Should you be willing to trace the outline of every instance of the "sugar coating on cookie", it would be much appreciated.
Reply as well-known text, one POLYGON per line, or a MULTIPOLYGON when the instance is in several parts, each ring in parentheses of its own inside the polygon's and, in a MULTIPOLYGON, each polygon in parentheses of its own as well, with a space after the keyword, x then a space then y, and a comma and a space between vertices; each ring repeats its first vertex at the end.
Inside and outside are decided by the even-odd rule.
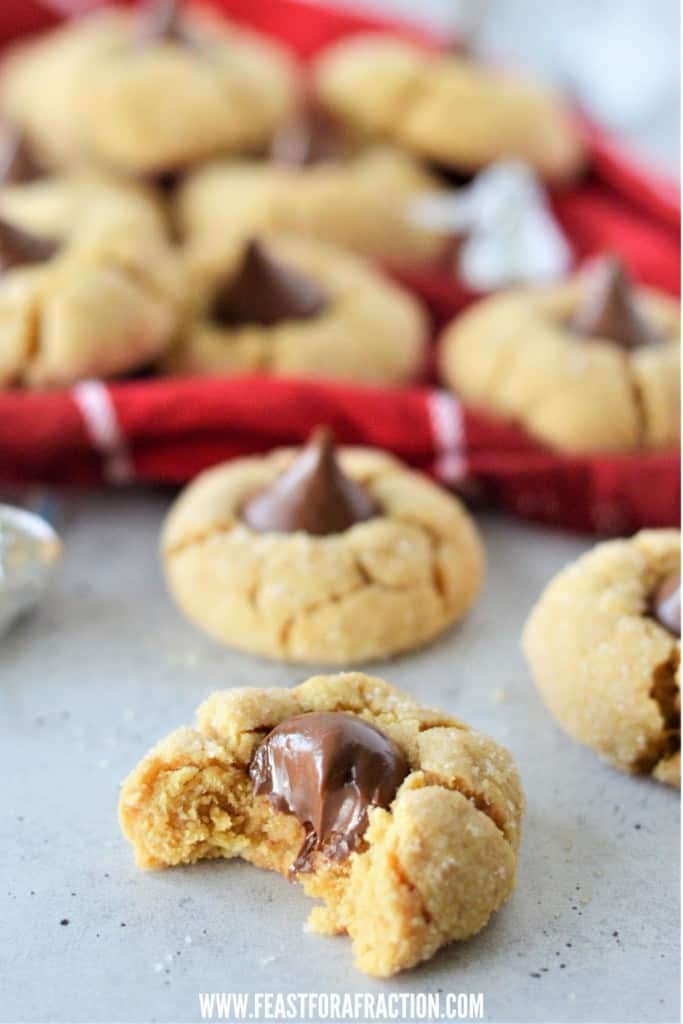
MULTIPOLYGON (((645 530, 629 539, 602 543, 553 578, 532 612, 524 631, 523 646, 538 688, 550 710, 570 735, 595 750, 617 767, 629 772, 649 774, 668 784, 680 786, 680 580, 678 584, 678 635, 672 627, 672 604, 657 609, 655 600, 661 589, 680 569, 680 534, 674 530, 645 530)), ((672 600, 670 585, 664 599, 672 600)))
POLYGON ((256 532, 245 520, 244 507, 263 491, 277 487, 279 481, 306 457, 300 453, 282 449, 269 455, 239 459, 202 473, 181 495, 167 517, 162 536, 162 555, 168 586, 178 604, 193 622, 223 643, 284 660, 337 664, 384 657, 425 644, 465 614, 480 589, 484 568, 483 549, 476 527, 458 500, 389 455, 372 449, 343 448, 336 455, 343 475, 366 492, 377 513, 341 531, 315 536, 302 527, 291 531, 256 532))
POLYGON ((169 5, 150 2, 133 13, 107 10, 83 17, 11 52, 4 68, 2 102, 11 122, 24 126, 41 150, 60 163, 84 156, 129 175, 166 173, 221 153, 251 152, 265 145, 292 108, 299 84, 292 59, 277 43, 230 23, 205 8, 180 8, 168 24, 149 24, 155 8, 169 5))
POLYGON ((141 867, 159 868, 211 858, 239 856, 258 866, 289 875, 321 812, 320 791, 336 785, 325 809, 328 821, 358 826, 357 804, 362 801, 365 823, 346 848, 344 835, 333 836, 331 847, 308 845, 307 861, 293 871, 307 895, 324 901, 309 915, 312 928, 322 934, 349 933, 357 968, 383 978, 431 957, 442 945, 477 933, 511 893, 514 885, 524 797, 512 757, 492 740, 447 715, 426 708, 382 680, 356 673, 318 676, 293 689, 237 689, 215 693, 199 708, 196 728, 178 729, 155 747, 124 782, 119 807, 121 824, 141 867), (300 743, 295 760, 286 764, 287 799, 276 809, 266 790, 256 794, 254 763, 270 733, 279 727, 300 743), (295 716, 333 718, 342 714, 356 720, 353 754, 339 746, 338 734, 325 764, 349 767, 336 783, 321 781, 320 766, 305 759, 321 755, 321 732, 297 740, 295 716), (375 770, 383 760, 388 777, 363 781, 363 760, 375 770), (369 749, 362 730, 376 734, 369 749))
MULTIPOLYGON (((590 295, 590 284, 595 268, 564 283, 547 287, 513 289, 480 301, 447 327, 440 341, 440 371, 445 382, 466 402, 489 413, 516 421, 538 439, 558 449, 572 451, 624 451, 675 446, 680 436, 680 310, 677 301, 662 293, 632 286, 634 304, 651 331, 641 344, 627 344, 628 336, 608 337, 587 331, 577 315, 590 295)), ((615 317, 594 319, 594 330, 616 330, 615 317)))
POLYGON ((580 135, 563 105, 551 92, 525 80, 491 70, 458 55, 437 55, 405 41, 377 34, 356 36, 331 46, 320 55, 313 69, 318 99, 333 114, 364 138, 390 140, 406 147, 422 157, 465 173, 473 173, 503 157, 519 157, 531 165, 539 174, 550 181, 564 183, 575 177, 585 161, 580 135))
POLYGON ((155 362, 170 343, 179 324, 179 302, 184 289, 181 269, 167 239, 161 209, 144 188, 123 184, 94 171, 76 170, 68 173, 49 175, 27 182, 0 183, 0 219, 10 231, 20 231, 43 246, 42 258, 17 262, 0 258, 0 384, 39 387, 63 386, 87 377, 111 378, 155 362))
POLYGON ((302 235, 340 246, 394 266, 428 265, 444 255, 447 244, 442 236, 412 223, 407 215, 411 205, 421 194, 439 192, 438 179, 407 154, 389 146, 376 146, 351 157, 299 167, 252 161, 215 162, 198 170, 181 184, 176 203, 176 216, 184 239, 244 239, 264 232, 302 235))
MULTIPOLYGON (((415 378, 424 365, 428 332, 427 318, 421 304, 405 289, 393 283, 361 258, 314 239, 265 235, 245 242, 245 238, 227 235, 221 239, 199 238, 185 250, 185 260, 194 300, 187 327, 164 361, 167 372, 234 375, 257 372, 308 378, 336 378, 394 387, 415 378), (304 280, 327 297, 315 314, 302 316, 296 309, 267 324, 245 315, 238 321, 218 317, 220 295, 240 277, 251 247, 256 240, 270 263, 304 280)), ((254 296, 253 307, 264 306, 270 289, 263 280, 261 296, 254 296)))

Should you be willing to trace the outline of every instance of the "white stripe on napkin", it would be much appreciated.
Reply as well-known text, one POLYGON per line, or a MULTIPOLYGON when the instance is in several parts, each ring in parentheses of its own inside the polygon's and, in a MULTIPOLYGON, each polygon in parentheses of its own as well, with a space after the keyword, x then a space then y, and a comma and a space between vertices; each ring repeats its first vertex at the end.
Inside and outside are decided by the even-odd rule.
POLYGON ((467 466, 465 452, 465 431, 463 409, 458 400, 452 395, 443 391, 431 391, 427 400, 429 416, 437 454, 434 464, 434 470, 438 478, 446 484, 454 484, 463 480, 467 475, 467 466))
POLYGON ((103 470, 105 478, 108 482, 117 485, 128 483, 134 478, 134 471, 124 436, 120 428, 115 408, 108 389, 100 380, 86 380, 76 384, 72 390, 74 400, 83 418, 88 436, 93 446, 103 456, 103 470))

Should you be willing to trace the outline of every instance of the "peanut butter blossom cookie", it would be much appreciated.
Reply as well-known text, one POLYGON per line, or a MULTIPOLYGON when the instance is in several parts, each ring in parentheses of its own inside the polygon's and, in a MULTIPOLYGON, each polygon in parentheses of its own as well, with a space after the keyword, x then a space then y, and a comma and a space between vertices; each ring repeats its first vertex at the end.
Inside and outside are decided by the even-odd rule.
POLYGON ((142 868, 161 868, 216 857, 238 857, 302 883, 305 894, 323 901, 310 914, 311 927, 322 934, 349 933, 357 968, 383 978, 431 957, 442 945, 477 933, 509 896, 514 886, 523 806, 521 784, 512 757, 494 741, 445 714, 424 707, 380 679, 355 673, 315 677, 293 689, 234 689, 213 694, 199 709, 196 728, 178 729, 156 746, 124 782, 120 800, 120 821, 142 868))
POLYGON ((25 128, 40 150, 58 163, 86 156, 127 174, 166 174, 216 154, 249 152, 266 146, 280 123, 288 116, 298 88, 292 60, 277 44, 231 24, 203 8, 181 8, 177 0, 152 0, 133 13, 110 9, 83 17, 34 42, 22 44, 6 59, 1 102, 9 119, 25 128))
POLYGON ((143 189, 115 182, 98 173, 82 171, 45 175, 23 136, 6 137, 0 179, 0 385, 65 386, 84 377, 111 377, 129 372, 157 360, 171 340, 179 321, 177 306, 181 286, 180 269, 166 238, 160 209, 143 189))
POLYGON ((313 70, 318 98, 322 105, 360 138, 393 141, 421 157, 467 176, 504 157, 520 157, 550 182, 563 183, 573 178, 584 164, 584 152, 575 127, 560 101, 541 86, 486 68, 461 55, 435 54, 404 41, 376 34, 355 36, 325 50, 313 70))
POLYGON ((296 163, 296 151, 291 152, 291 162, 237 161, 210 164, 189 177, 181 187, 177 201, 177 218, 183 238, 244 239, 263 232, 282 232, 315 238, 347 248, 394 266, 425 264, 440 259, 449 247, 443 236, 412 223, 407 215, 411 205, 421 195, 439 190, 437 179, 406 154, 395 148, 377 146, 360 153, 334 159, 307 159, 314 142, 296 136, 289 145, 297 148, 303 164, 296 163))
POLYGON ((420 304, 405 290, 395 285, 359 258, 337 248, 308 239, 279 236, 245 241, 227 238, 213 244, 202 238, 185 255, 195 303, 185 331, 165 363, 170 373, 212 373, 232 375, 259 371, 284 376, 341 378, 385 385, 398 385, 415 377, 424 365, 428 331, 427 320, 420 304))
POLYGON ((203 473, 182 494, 170 512, 163 531, 162 552, 169 588, 183 611, 200 627, 225 644, 283 660, 336 664, 383 657, 423 645, 465 614, 481 587, 484 557, 477 530, 459 501, 390 456, 372 449, 348 448, 336 453, 330 431, 320 429, 302 451, 280 450, 269 455, 236 460, 203 473))
POLYGON ((680 534, 672 529, 641 532, 630 539, 602 543, 552 579, 529 618, 524 635, 524 649, 539 689, 551 712, 572 737, 591 747, 621 770, 652 775, 658 780, 678 787, 680 780, 680 534))
POLYGON ((680 433, 680 310, 677 301, 661 293, 634 287, 618 258, 609 255, 596 262, 586 273, 556 286, 512 290, 481 301, 453 322, 446 330, 441 343, 440 362, 443 379, 463 400, 488 412, 517 421, 539 440, 559 449, 574 451, 620 451, 661 448, 678 444, 680 433))

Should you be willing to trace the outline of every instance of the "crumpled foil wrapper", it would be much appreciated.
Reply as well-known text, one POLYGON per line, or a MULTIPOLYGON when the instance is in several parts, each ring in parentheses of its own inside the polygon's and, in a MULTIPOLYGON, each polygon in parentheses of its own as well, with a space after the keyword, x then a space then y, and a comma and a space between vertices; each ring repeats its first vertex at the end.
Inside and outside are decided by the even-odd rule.
POLYGON ((570 268, 572 260, 571 248, 550 208, 544 188, 534 171, 522 161, 508 160, 496 163, 480 173, 471 184, 455 191, 422 196, 410 206, 407 214, 410 221, 429 230, 457 236, 463 239, 456 258, 456 271, 462 283, 477 291, 490 291, 510 285, 546 283, 564 276, 570 268))
POLYGON ((56 568, 61 558, 62 546, 58 535, 49 523, 38 515, 10 505, 0 504, 0 634, 4 633, 17 618, 35 605, 45 593, 56 568))

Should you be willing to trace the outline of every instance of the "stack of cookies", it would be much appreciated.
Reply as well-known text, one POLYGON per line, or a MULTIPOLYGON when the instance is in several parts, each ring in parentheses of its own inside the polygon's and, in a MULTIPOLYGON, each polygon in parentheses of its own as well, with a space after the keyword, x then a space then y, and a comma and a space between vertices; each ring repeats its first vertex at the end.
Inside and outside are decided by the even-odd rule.
POLYGON ((7 50, 0 71, 0 114, 6 130, 0 190, 0 303, 3 308, 0 386, 60 387, 86 377, 116 377, 144 371, 190 374, 263 372, 308 377, 334 377, 389 386, 413 381, 424 370, 429 325, 418 301, 371 266, 368 260, 400 266, 434 265, 451 258, 457 237, 421 226, 407 214, 416 198, 447 189, 449 178, 466 179, 501 156, 524 158, 549 184, 567 184, 580 172, 585 157, 577 132, 559 101, 538 86, 492 73, 461 54, 428 55, 417 47, 383 36, 353 38, 329 47, 306 74, 284 47, 206 10, 174 0, 146 0, 131 11, 108 6, 7 50))

